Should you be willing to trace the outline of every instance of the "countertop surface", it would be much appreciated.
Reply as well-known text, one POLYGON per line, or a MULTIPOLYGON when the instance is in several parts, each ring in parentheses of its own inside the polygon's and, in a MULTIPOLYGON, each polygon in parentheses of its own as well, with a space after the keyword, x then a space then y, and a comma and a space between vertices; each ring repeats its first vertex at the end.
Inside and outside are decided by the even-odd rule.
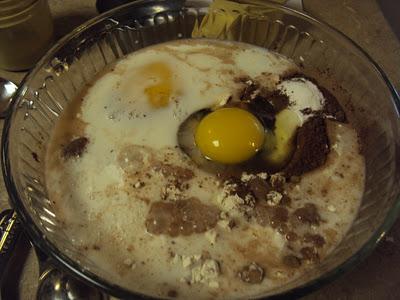
MULTIPOLYGON (((400 43, 383 14, 376 0, 303 0, 306 12, 340 30, 361 46, 382 68, 399 92, 400 90, 400 43)), ((374 253, 358 266, 343 275, 336 280, 304 298, 308 300, 317 299, 398 299, 398 289, 400 285, 400 221, 397 222, 374 252, 374 253)), ((55 38, 58 39, 80 24, 96 15, 95 0, 49 0, 49 2, 55 25, 55 38)), ((19 278, 18 291, 11 291, 12 298, 27 299, 33 299, 37 285, 38 269, 35 255, 31 252, 25 254, 22 270, 18 274, 19 278)), ((25 72, 9 72, 0 70, 0 77, 6 78, 18 83, 23 79, 25 72)), ((6 191, 2 180, 0 180, 0 209, 8 208, 6 191)), ((0 130, 4 122, 0 121, 0 130)), ((7 289, 6 285, 3 289, 7 289)))

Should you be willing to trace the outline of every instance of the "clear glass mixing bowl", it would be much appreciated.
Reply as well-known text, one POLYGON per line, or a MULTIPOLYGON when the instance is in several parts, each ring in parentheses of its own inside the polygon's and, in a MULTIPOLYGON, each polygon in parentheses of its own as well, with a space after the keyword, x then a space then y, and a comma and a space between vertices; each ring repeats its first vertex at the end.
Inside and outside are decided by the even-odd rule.
MULTIPOLYGON (((190 37, 194 24, 202 19, 207 9, 204 1, 136 1, 128 5, 115 9, 84 24, 59 41, 41 60, 23 81, 15 97, 11 115, 6 121, 4 129, 2 158, 4 175, 9 195, 33 242, 42 250, 75 275, 117 297, 134 298, 140 296, 127 286, 121 286, 111 280, 106 271, 101 269, 75 249, 52 208, 52 201, 47 196, 44 173, 44 157, 47 143, 54 124, 70 100, 105 67, 127 54, 149 45, 170 40, 190 37)), ((241 30, 234 39, 268 48, 290 57, 304 68, 304 72, 318 77, 321 83, 333 89, 332 78, 342 87, 334 91, 342 100, 361 135, 366 162, 366 186, 358 216, 341 244, 308 275, 259 297, 296 295, 298 296, 328 281, 360 261, 371 252, 393 223, 399 211, 400 166, 399 97, 383 72, 364 51, 341 33, 306 15, 278 5, 265 3, 274 9, 262 18, 244 18, 240 26, 241 30), (348 105, 349 96, 354 107, 348 105)))

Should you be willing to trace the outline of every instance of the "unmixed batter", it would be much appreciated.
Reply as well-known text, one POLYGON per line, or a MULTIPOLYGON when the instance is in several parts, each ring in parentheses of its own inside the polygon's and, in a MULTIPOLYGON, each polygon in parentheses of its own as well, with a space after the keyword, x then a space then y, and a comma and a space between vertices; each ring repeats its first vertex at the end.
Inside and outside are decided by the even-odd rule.
POLYGON ((57 123, 47 152, 46 177, 48 192, 58 216, 73 244, 109 275, 108 279, 128 289, 153 296, 186 299, 220 299, 249 298, 286 284, 323 260, 341 240, 357 213, 364 186, 364 161, 359 149, 356 133, 334 96, 312 79, 300 74, 296 65, 284 57, 261 48, 239 43, 204 40, 181 40, 149 47, 134 53, 119 61, 99 78, 67 107, 57 123))

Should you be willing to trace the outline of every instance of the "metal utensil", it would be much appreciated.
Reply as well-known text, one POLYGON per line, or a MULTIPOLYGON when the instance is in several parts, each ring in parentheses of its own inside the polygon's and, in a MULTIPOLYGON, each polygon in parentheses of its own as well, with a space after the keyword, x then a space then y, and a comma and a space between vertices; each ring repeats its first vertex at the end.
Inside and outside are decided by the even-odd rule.
MULTIPOLYGON (((39 284, 37 291, 36 298, 38 300, 106 300, 110 298, 106 295, 99 290, 91 287, 76 279, 64 272, 55 268, 51 261, 37 249, 35 249, 39 260, 39 267, 40 271, 39 284)), ((2 279, 6 276, 8 262, 12 254, 17 241, 23 230, 15 212, 9 209, 4 211, 0 214, 0 271, 1 269, 0 279, 2 279)))
MULTIPOLYGON (((63 272, 55 268, 51 265, 47 265, 41 273, 39 280, 39 285, 36 297, 37 300, 79 300, 77 299, 86 300, 106 300, 110 298, 99 290, 91 287, 63 272)), ((44 263, 39 263, 41 270, 44 263)))
MULTIPOLYGON (((0 213, 0 283, 6 274, 8 262, 11 256, 14 249, 19 236, 22 231, 20 224, 17 218, 17 214, 11 210, 6 210, 0 213)), ((8 112, 12 99, 13 94, 17 91, 17 86, 12 82, 6 79, 0 78, 0 118, 5 118, 8 112)))
MULTIPOLYGON (((41 253, 38 249, 34 248, 38 256, 40 273, 39 282, 36 299, 41 300, 105 300, 109 297, 97 289, 87 286, 82 282, 55 268, 49 259, 41 253)), ((6 275, 8 263, 16 245, 17 241, 23 230, 15 211, 9 209, 0 213, 0 284, 6 275)), ((0 119, 7 116, 12 100, 13 94, 17 91, 17 86, 10 81, 0 78, 0 119)))
POLYGON ((1 283, 6 275, 8 263, 22 230, 20 223, 15 212, 9 209, 0 213, 0 281, 1 283))
POLYGON ((0 118, 5 118, 6 116, 11 103, 13 94, 15 93, 18 87, 12 82, 8 80, 1 78, 0 79, 0 118))
MULTIPOLYGON (((39 261, 39 268, 40 272, 39 283, 36 295, 36 300, 108 300, 108 296, 97 289, 90 287, 66 273, 55 268, 53 263, 39 250, 34 247, 39 261)), ((19 237, 23 229, 17 217, 17 215, 13 210, 9 209, 0 213, 0 283, 7 276, 8 262, 13 252, 19 237)))

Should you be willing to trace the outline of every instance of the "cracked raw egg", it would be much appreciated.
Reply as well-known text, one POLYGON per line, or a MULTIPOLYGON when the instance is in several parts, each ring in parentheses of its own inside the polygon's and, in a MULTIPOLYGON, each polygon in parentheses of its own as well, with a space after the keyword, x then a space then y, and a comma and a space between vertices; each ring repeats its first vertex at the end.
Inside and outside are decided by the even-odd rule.
POLYGON ((236 164, 247 160, 254 156, 262 147, 264 142, 264 128, 258 119, 252 114, 246 110, 234 107, 218 109, 210 113, 203 118, 198 125, 195 132, 195 141, 196 145, 205 157, 213 161, 226 164, 236 164))
POLYGON ((164 63, 160 62, 155 62, 145 66, 142 71, 142 76, 151 80, 151 84, 145 87, 144 92, 146 95, 149 103, 155 108, 164 107, 168 105, 172 92, 172 72, 168 65, 164 63))
POLYGON ((283 168, 292 155, 294 148, 294 137, 300 122, 296 114, 288 109, 283 110, 277 114, 274 128, 267 128, 253 111, 236 107, 224 107, 214 110, 206 109, 198 111, 188 117, 180 126, 177 137, 180 148, 199 166, 206 170, 216 173, 229 169, 236 166, 240 168, 256 168, 261 166, 265 169, 277 171, 283 168))

